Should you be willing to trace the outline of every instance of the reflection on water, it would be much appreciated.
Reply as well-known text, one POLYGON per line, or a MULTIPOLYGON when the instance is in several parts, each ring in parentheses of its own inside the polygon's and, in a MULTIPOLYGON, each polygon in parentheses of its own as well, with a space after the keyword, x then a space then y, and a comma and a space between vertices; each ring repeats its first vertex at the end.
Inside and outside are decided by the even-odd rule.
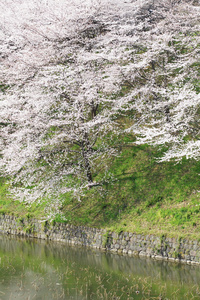
POLYGON ((165 262, 118 255, 80 248, 71 247, 65 244, 15 238, 8 236, 0 236, 0 299, 5 300, 12 299, 27 300, 63 299, 90 300, 103 299, 114 300, 118 299, 122 300, 141 299, 166 299, 170 300, 187 299, 200 299, 200 267, 169 263, 165 262))

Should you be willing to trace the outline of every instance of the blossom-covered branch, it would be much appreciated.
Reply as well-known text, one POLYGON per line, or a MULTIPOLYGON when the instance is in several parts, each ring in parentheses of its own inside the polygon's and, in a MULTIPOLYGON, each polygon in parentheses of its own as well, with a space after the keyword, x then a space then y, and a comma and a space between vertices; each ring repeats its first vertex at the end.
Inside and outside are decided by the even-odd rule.
POLYGON ((34 201, 46 194, 51 195, 93 186, 100 182, 95 182, 100 169, 107 175, 109 159, 117 153, 113 142, 119 134, 129 132, 135 135, 137 144, 145 143, 156 145, 165 145, 168 149, 160 160, 180 159, 184 156, 188 157, 199 158, 199 8, 199 1, 148 0, 129 0, 123 1, 111 0, 75 1, 37 0, 3 0, 0 5, 1 18, 0 23, 0 143, 1 150, 0 165, 1 172, 12 177, 16 188, 13 192, 23 199, 34 201), (121 116, 126 120, 122 125, 121 116))

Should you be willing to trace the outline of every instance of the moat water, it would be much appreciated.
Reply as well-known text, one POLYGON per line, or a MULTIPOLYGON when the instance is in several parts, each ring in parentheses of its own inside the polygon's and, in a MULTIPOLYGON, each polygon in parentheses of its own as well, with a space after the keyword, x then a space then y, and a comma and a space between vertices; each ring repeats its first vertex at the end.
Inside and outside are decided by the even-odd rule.
POLYGON ((47 299, 100 300, 121 300, 144 299, 167 299, 169 300, 200 299, 200 266, 192 266, 152 260, 106 253, 89 249, 69 246, 63 243, 47 242, 39 240, 30 240, 0 235, 0 299, 5 300, 43 300, 47 299))

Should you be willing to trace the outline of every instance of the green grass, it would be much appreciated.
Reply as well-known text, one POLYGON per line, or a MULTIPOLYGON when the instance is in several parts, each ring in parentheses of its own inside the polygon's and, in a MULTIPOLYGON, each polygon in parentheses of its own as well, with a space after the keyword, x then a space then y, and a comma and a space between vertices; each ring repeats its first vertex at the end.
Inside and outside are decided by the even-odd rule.
POLYGON ((41 218, 45 216, 45 208, 46 204, 45 200, 42 204, 33 203, 31 206, 29 204, 25 202, 21 202, 13 197, 10 193, 9 190, 9 180, 5 178, 1 177, 0 178, 0 214, 8 214, 13 215, 20 218, 21 217, 27 217, 28 215, 32 217, 41 218))
MULTIPOLYGON (((137 146, 129 144, 124 145, 124 140, 130 141, 132 137, 128 136, 122 139, 120 146, 122 149, 121 154, 111 161, 109 168, 113 175, 113 179, 110 183, 104 182, 101 186, 92 188, 86 191, 80 202, 69 193, 59 196, 63 203, 61 209, 62 213, 70 224, 105 228, 116 231, 126 231, 149 234, 189 237, 200 239, 199 229, 200 203, 199 181, 200 167, 200 161, 182 159, 179 163, 168 162, 162 163, 157 163, 157 158, 161 155, 164 150, 152 148, 146 145, 142 146, 137 146)), ((40 218, 44 216, 45 201, 40 205, 35 203, 31 206, 12 200, 11 196, 7 196, 7 187, 5 179, 1 178, 0 197, 0 213, 10 213, 21 217, 29 212, 31 216, 40 218)), ((102 181, 103 174, 100 171, 95 178, 96 181, 102 181)), ((63 221, 61 216, 57 215, 55 220, 59 222, 63 221)))
MULTIPOLYGON (((161 154, 155 149, 146 146, 132 146, 128 147, 124 147, 121 155, 112 162, 110 168, 115 178, 112 183, 106 183, 101 187, 94 188, 87 191, 81 202, 66 195, 62 210, 70 223, 77 225, 84 225, 102 227, 118 231, 122 230, 150 234, 148 233, 157 234, 166 233, 173 236, 187 236, 200 237, 199 232, 199 223, 200 207, 199 203, 200 193, 198 192, 199 184, 200 162, 184 159, 179 163, 175 164, 171 162, 158 164, 156 157, 161 154)), ((94 180, 100 179, 101 173, 94 180)))

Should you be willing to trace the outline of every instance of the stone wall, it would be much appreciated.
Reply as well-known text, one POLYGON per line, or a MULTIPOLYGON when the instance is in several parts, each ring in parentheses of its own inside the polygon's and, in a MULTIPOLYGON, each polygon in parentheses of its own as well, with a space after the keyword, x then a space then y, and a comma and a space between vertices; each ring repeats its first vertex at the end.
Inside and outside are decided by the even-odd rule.
POLYGON ((16 218, 13 216, 0 215, 0 232, 4 234, 10 234, 17 235, 63 242, 75 245, 80 245, 95 248, 120 254, 136 255, 158 259, 180 262, 191 264, 200 264, 200 241, 170 238, 165 236, 144 235, 125 232, 117 233, 99 229, 82 226, 77 227, 72 225, 60 223, 51 223, 44 221, 27 218, 16 218))

